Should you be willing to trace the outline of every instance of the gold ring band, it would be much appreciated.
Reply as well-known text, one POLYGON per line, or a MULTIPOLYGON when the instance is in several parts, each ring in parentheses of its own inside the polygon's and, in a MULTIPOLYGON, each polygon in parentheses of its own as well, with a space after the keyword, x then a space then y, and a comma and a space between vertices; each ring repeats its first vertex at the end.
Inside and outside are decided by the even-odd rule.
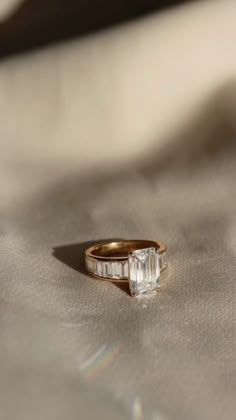
POLYGON ((99 243, 87 249, 85 256, 86 266, 90 275, 102 280, 107 280, 115 282, 125 282, 129 281, 130 284, 131 294, 141 294, 134 291, 140 289, 139 284, 143 284, 145 291, 148 283, 151 288, 155 286, 160 287, 159 282, 160 272, 164 270, 167 266, 166 252, 167 248, 164 244, 158 241, 142 240, 123 240, 125 241, 99 243))

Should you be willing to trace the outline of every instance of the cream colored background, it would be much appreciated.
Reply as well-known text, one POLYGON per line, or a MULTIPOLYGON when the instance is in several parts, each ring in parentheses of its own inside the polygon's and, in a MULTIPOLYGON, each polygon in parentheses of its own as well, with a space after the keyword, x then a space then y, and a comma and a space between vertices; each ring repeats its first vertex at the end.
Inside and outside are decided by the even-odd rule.
POLYGON ((1 374, 0 386, 1 410, 4 419, 81 419, 210 420, 235 419, 235 256, 236 252, 235 145, 236 1, 220 1, 201 1, 174 9, 89 37, 2 62, 0 68, 1 164, 0 168, 1 256, 0 274, 1 328, 1 374), (82 272, 81 255, 85 242, 112 237, 145 238, 159 238, 169 244, 170 269, 163 279, 163 290, 155 299, 139 301, 131 298, 123 291, 112 285, 91 280, 82 272))
POLYGON ((0 5, 0 21, 2 21, 12 14, 13 13, 16 7, 21 4, 21 0, 1 0, 0 5))

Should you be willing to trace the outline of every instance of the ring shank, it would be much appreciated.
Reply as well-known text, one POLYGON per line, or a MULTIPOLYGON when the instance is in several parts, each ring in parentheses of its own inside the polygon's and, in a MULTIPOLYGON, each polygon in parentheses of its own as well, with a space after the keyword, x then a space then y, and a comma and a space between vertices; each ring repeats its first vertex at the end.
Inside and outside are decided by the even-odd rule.
POLYGON ((160 254, 166 252, 166 246, 160 242, 147 240, 124 240, 126 241, 113 242, 101 243, 93 246, 89 248, 86 252, 86 256, 96 258, 103 260, 109 260, 113 259, 118 260, 116 259, 122 260, 127 259, 129 253, 138 249, 144 249, 150 247, 157 248, 160 254))
POLYGON ((94 245, 89 248, 88 249, 85 254, 86 265, 88 271, 91 275, 101 279, 106 279, 112 281, 127 281, 129 276, 129 270, 128 257, 130 252, 137 250, 148 248, 155 248, 158 250, 160 269, 162 271, 166 268, 167 264, 166 259, 166 245, 160 242, 147 240, 123 240, 125 241, 107 242, 94 245))

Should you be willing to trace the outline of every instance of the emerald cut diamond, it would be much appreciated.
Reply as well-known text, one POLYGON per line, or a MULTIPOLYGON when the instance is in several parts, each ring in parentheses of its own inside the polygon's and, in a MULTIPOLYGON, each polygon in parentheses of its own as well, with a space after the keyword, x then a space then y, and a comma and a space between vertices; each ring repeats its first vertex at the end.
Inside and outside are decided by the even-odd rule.
POLYGON ((134 296, 145 295, 153 292, 160 288, 160 272, 159 253, 157 249, 153 247, 141 249, 130 252, 129 257, 129 283, 131 294, 134 296))

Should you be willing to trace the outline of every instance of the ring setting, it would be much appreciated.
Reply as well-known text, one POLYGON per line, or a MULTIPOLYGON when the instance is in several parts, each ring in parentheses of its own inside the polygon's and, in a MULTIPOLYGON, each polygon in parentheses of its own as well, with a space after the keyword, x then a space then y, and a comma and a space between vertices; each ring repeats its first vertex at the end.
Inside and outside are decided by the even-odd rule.
POLYGON ((167 247, 159 241, 136 240, 128 241, 108 242, 95 245, 89 248, 85 254, 85 260, 87 269, 89 274, 98 279, 116 282, 129 282, 130 292, 132 296, 140 296, 147 295, 160 290, 160 282, 161 272, 166 269, 167 265, 166 251, 167 247))

